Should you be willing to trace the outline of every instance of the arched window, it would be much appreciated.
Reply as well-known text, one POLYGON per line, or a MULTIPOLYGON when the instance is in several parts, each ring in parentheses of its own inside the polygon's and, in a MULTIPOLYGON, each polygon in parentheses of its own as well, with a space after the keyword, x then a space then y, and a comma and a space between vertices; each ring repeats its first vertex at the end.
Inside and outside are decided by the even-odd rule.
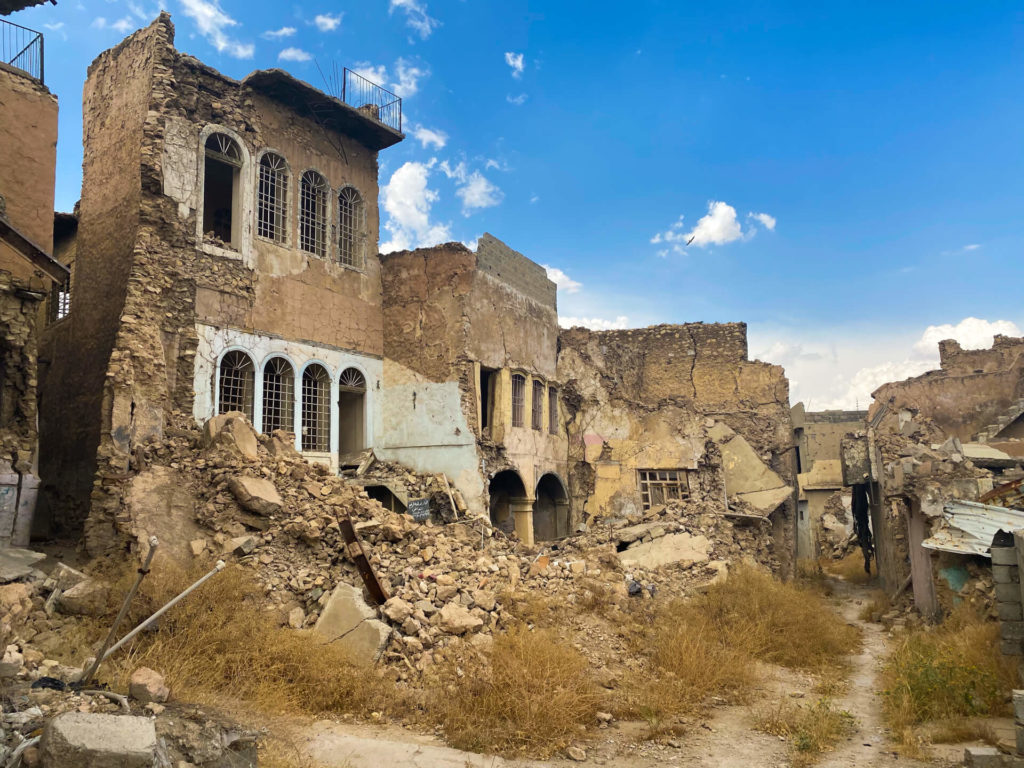
POLYGON ((525 399, 525 390, 526 378, 521 374, 512 374, 511 379, 512 423, 512 427, 520 427, 524 426, 525 399))
POLYGON ((202 231, 204 238, 229 248, 239 248, 241 225, 239 179, 243 162, 241 150, 235 140, 225 134, 212 132, 206 140, 204 163, 204 189, 202 231))
POLYGON ((359 192, 354 188, 349 186, 342 189, 339 194, 339 230, 338 253, 340 262, 345 265, 361 269, 363 265, 363 253, 362 255, 364 204, 359 192))
POLYGON ((276 154, 268 152, 262 156, 259 165, 259 173, 257 195, 257 235, 279 243, 284 243, 286 239, 287 217, 288 170, 284 159, 276 154))
POLYGON ((282 357, 274 357, 265 364, 263 375, 263 398, 262 409, 263 431, 268 434, 279 428, 291 433, 294 428, 294 371, 290 363, 282 357))
POLYGON ((343 457, 358 453, 365 448, 365 405, 366 379, 357 368, 347 368, 342 373, 339 380, 339 454, 343 457))
POLYGON ((330 448, 330 379, 325 368, 317 364, 311 364, 304 370, 302 378, 302 404, 301 445, 303 451, 327 452, 330 448))
POLYGON ((241 411, 252 422, 253 416, 255 369, 251 358, 242 351, 233 350, 226 353, 220 362, 219 383, 219 402, 218 413, 225 413, 231 411, 241 411))
POLYGON ((322 258, 326 257, 327 247, 327 224, 328 186, 325 178, 315 171, 309 170, 304 173, 301 179, 299 221, 299 237, 301 250, 322 258))

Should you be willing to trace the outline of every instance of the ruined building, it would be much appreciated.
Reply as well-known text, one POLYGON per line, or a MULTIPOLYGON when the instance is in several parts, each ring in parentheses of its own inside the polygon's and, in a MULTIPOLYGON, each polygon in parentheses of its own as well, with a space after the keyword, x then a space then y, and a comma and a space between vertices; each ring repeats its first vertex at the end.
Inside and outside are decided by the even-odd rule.
POLYGON ((667 326, 623 332, 559 331, 555 287, 543 268, 486 233, 474 251, 455 243, 379 256, 377 153, 401 140, 401 101, 350 72, 344 103, 278 70, 257 71, 236 82, 174 49, 171 19, 165 14, 93 62, 84 91, 84 165, 82 198, 76 215, 56 220, 60 255, 74 278, 51 305, 43 341, 50 360, 43 383, 43 473, 56 527, 82 532, 93 554, 120 548, 134 524, 123 503, 127 481, 146 464, 146 446, 181 426, 240 410, 260 432, 287 437, 302 454, 370 489, 368 465, 405 467, 387 482, 393 506, 408 502, 401 475, 411 472, 441 477, 453 503, 530 543, 561 538, 596 520, 627 517, 678 500, 703 500, 775 537, 777 560, 788 563, 795 538, 795 476, 787 384, 782 368, 748 360, 745 324, 667 326))
MULTIPOLYGON (((8 64, 0 64, 0 145, 3 149, 3 160, 0 164, 0 545, 27 545, 38 492, 37 369, 37 319, 42 304, 53 288, 65 284, 68 271, 52 257, 53 215, 58 103, 43 81, 42 35, 0 19, 0 28, 5 46, 11 39, 19 52, 8 64)), ((4 14, 20 9, 25 3, 14 3, 0 7, 4 14)))

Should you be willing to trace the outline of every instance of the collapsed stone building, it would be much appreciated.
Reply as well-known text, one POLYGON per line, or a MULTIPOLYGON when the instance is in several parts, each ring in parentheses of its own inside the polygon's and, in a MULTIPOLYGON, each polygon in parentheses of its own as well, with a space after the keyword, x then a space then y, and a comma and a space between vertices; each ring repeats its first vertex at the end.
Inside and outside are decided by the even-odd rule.
POLYGON ((81 204, 55 222, 60 256, 73 269, 64 306, 53 311, 40 340, 49 357, 40 383, 45 515, 57 533, 82 536, 90 554, 117 552, 132 540, 133 522, 123 502, 131 478, 145 466, 146 448, 178 429, 238 410, 262 433, 283 435, 302 456, 388 498, 392 509, 403 512, 418 492, 415 476, 440 475, 453 505, 530 544, 564 537, 602 519, 619 519, 679 500, 713 501, 724 515, 747 520, 775 542, 775 559, 788 569, 795 544, 795 470, 787 382, 782 368, 749 360, 744 323, 692 324, 610 332, 558 329, 556 288, 543 268, 486 233, 473 251, 457 243, 379 256, 378 152, 401 141, 401 100, 360 78, 351 81, 344 102, 275 69, 232 80, 174 48, 171 17, 165 14, 97 58, 89 68, 83 101, 84 162, 81 204), (373 462, 412 472, 371 480, 373 462))

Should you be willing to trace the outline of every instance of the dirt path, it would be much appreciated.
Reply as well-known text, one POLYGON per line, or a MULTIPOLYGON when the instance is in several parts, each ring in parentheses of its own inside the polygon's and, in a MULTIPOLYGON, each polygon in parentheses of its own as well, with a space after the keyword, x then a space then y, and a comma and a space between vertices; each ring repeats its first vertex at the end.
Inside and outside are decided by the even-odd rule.
MULTIPOLYGON (((446 747, 438 738, 399 729, 321 721, 303 731, 296 746, 326 768, 377 768, 388 765, 407 765, 419 768, 510 768, 516 766, 602 765, 611 768, 652 768, 659 766, 718 768, 783 768, 789 765, 787 744, 783 740, 752 730, 750 706, 716 708, 706 720, 698 721, 682 736, 660 742, 643 741, 644 725, 639 723, 618 723, 610 729, 598 731, 587 747, 587 760, 581 763, 560 759, 543 762, 506 761, 499 758, 466 753, 446 747)), ((861 653, 852 660, 853 670, 847 694, 835 701, 836 706, 850 712, 857 721, 856 733, 822 757, 820 768, 916 768, 937 765, 899 758, 887 743, 881 716, 881 702, 877 680, 879 665, 888 653, 888 639, 882 627, 858 619, 862 603, 868 599, 870 589, 839 583, 835 585, 838 607, 845 619, 862 628, 864 640, 861 653)), ((785 670, 769 676, 755 695, 755 703, 797 692, 810 698, 809 681, 785 670)))

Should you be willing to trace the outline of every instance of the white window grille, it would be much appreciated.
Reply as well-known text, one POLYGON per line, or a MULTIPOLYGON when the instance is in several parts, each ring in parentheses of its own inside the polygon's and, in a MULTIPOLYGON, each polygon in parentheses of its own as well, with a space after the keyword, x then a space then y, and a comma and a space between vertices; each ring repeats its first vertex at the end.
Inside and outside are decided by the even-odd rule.
POLYGON ((525 399, 525 385, 526 381, 525 376, 518 374, 513 374, 511 378, 512 423, 512 427, 520 427, 524 426, 525 399))
POLYGON ((219 403, 218 412, 241 411, 252 422, 253 416, 255 369, 251 358, 243 352, 234 350, 225 354, 221 361, 219 377, 219 403))
POLYGON ((236 142, 229 136, 219 133, 212 133, 207 139, 205 147, 207 156, 211 156, 221 161, 240 167, 242 164, 242 158, 240 150, 236 142))
POLYGON ((543 402, 545 386, 541 381, 534 380, 532 384, 532 399, 531 404, 532 426, 534 430, 541 430, 543 426, 543 402))
POLYGON ((357 368, 347 368, 342 373, 339 382, 341 389, 345 391, 356 392, 366 392, 366 383, 363 375, 357 368))
POLYGON ((51 285, 50 291, 47 302, 47 323, 54 323, 69 315, 71 308, 71 286, 75 263, 71 262, 69 276, 59 284, 55 283, 51 285))
POLYGON ((302 378, 302 401, 301 405, 302 421, 301 445, 303 451, 325 452, 330 450, 330 381, 327 371, 319 364, 311 364, 304 370, 302 378))
POLYGON ((549 432, 553 435, 557 435, 559 430, 558 399, 558 393, 556 388, 553 387, 548 389, 549 427, 549 432))
POLYGON ((301 180, 299 222, 299 237, 301 250, 323 258, 327 256, 327 224, 328 186, 325 178, 317 172, 311 170, 304 173, 301 180))
POLYGON ((294 425, 294 370, 288 361, 280 357, 273 357, 266 363, 263 376, 263 401, 262 405, 263 431, 268 434, 279 428, 292 433, 294 425))
POLYGON ((638 470, 638 476, 642 503, 644 510, 649 510, 654 506, 667 504, 669 501, 689 498, 689 482, 688 473, 684 470, 638 470))
POLYGON ((340 262, 345 265, 361 269, 363 265, 363 259, 362 248, 364 207, 362 199, 358 191, 352 187, 344 187, 339 194, 339 227, 338 254, 340 262))
POLYGON ((287 208, 288 174, 287 166, 283 158, 273 153, 265 153, 260 161, 257 195, 257 235, 281 244, 285 242, 287 229, 287 208))

